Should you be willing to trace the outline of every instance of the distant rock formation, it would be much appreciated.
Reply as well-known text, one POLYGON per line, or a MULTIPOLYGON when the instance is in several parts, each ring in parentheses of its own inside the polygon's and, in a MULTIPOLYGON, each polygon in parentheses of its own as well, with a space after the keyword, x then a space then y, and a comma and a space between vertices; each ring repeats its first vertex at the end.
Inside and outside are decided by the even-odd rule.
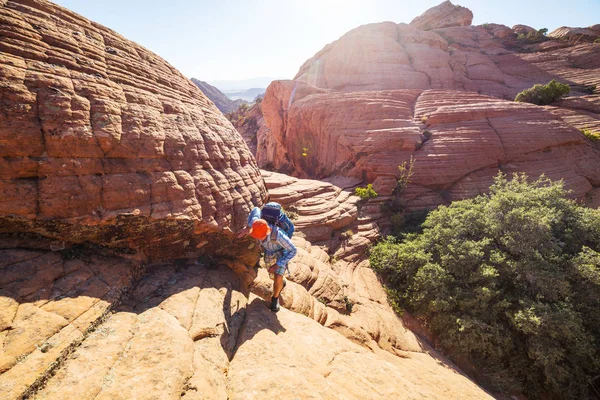
POLYGON ((547 35, 550 37, 560 39, 574 40, 578 41, 587 42, 592 42, 600 38, 600 23, 586 28, 578 28, 566 27, 564 26, 556 29, 547 35))
POLYGON ((250 106, 246 104, 241 105, 236 111, 226 114, 226 116, 240 134, 248 146, 252 154, 257 154, 258 131, 264 124, 264 120, 261 108, 262 98, 258 98, 254 104, 250 106))
POLYGON ((439 5, 428 10, 421 15, 413 19, 410 24, 413 27, 424 31, 455 26, 467 26, 471 25, 473 18, 473 13, 467 8, 453 4, 449 1, 445 1, 439 5))
POLYGON ((91 242, 103 246, 141 250, 149 257, 176 257, 214 247, 218 240, 206 240, 201 233, 223 233, 221 248, 230 252, 226 228, 234 230, 244 225, 251 204, 260 204, 266 196, 266 190, 254 159, 239 134, 197 87, 158 56, 114 32, 47 1, 4 1, 0 7, 4 37, 0 42, 0 79, 2 83, 2 109, 0 131, 0 233, 32 233, 74 243, 91 242))
POLYGON ((236 100, 232 100, 224 94, 217 88, 211 85, 206 82, 199 80, 195 78, 191 78, 191 80, 215 105, 221 112, 225 114, 236 111, 240 105, 245 103, 245 101, 240 99, 236 100))
MULTIPOLYGON (((534 177, 544 173, 553 179, 564 179, 573 196, 595 205, 595 193, 600 191, 600 150, 582 134, 581 129, 600 130, 600 98, 597 87, 600 83, 600 46, 591 43, 556 40, 545 36, 533 28, 521 25, 510 28, 501 25, 487 24, 478 27, 450 18, 443 29, 423 23, 427 31, 410 25, 387 22, 365 25, 351 31, 325 47, 302 65, 294 81, 274 81, 267 90, 262 106, 265 123, 257 132, 257 161, 259 166, 305 178, 321 179, 334 175, 352 177, 374 184, 378 192, 389 194, 398 175, 398 166, 412 158, 415 163, 410 185, 404 191, 404 202, 409 209, 427 208, 484 193, 498 171, 511 172, 522 171, 534 177), (552 78, 571 85, 571 96, 546 108, 511 101, 519 92, 538 83, 548 83, 552 78)), ((447 1, 423 15, 425 16, 456 8, 447 1)))
POLYGON ((238 100, 242 100, 250 103, 254 102, 257 98, 261 98, 264 95, 266 88, 252 88, 241 91, 227 91, 226 94, 229 98, 238 100))

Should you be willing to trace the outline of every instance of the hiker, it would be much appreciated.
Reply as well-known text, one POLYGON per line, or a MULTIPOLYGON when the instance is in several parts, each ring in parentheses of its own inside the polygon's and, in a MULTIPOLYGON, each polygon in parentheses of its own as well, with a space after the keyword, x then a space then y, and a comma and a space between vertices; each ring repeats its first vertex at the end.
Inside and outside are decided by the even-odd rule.
POLYGON ((259 240, 264 250, 264 260, 270 275, 273 280, 273 291, 270 308, 272 312, 276 312, 280 310, 279 301, 279 296, 285 284, 284 275, 288 267, 289 261, 296 255, 297 251, 296 246, 292 243, 291 238, 294 231, 294 225, 285 214, 278 203, 271 202, 264 205, 262 209, 255 207, 248 217, 248 222, 246 227, 241 230, 238 234, 240 238, 249 234, 252 237, 259 240))

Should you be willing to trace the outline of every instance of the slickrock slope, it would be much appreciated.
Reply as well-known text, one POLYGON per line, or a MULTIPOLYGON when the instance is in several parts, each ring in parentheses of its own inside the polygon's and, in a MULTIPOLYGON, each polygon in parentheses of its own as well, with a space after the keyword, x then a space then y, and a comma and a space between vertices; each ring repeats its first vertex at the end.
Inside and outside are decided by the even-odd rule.
POLYGON ((387 395, 397 398, 424 398, 444 399, 450 396, 471 399, 492 398, 443 360, 425 353, 406 351, 399 357, 378 349, 370 350, 349 341, 341 335, 303 316, 284 309, 277 314, 270 313, 265 302, 252 295, 248 298, 239 279, 229 268, 210 262, 155 263, 149 266, 146 274, 128 290, 137 264, 109 257, 86 254, 73 254, 67 259, 52 251, 2 251, 4 263, 0 266, 11 271, 23 270, 25 263, 37 266, 21 284, 9 285, 10 292, 3 292, 1 299, 8 306, 0 308, 0 320, 14 328, 3 332, 3 369, 0 373, 0 399, 28 398, 77 400, 96 399, 248 399, 286 394, 295 398, 352 399, 375 399, 387 395), (124 302, 114 296, 124 291, 129 295, 124 302), (36 390, 27 390, 37 377, 36 390), (64 277, 53 280, 62 270, 67 271, 64 277), (43 373, 50 366, 54 374, 43 373), (48 275, 54 264, 54 276, 48 275))
MULTIPOLYGON (((121 258, 91 254, 83 259, 74 258, 72 253, 61 254, 53 251, 9 249, 0 249, 0 399, 16 399, 44 375, 63 354, 79 344, 86 334, 94 330, 110 310, 113 305, 121 300, 122 296, 140 275, 142 271, 140 263, 121 258)), ((25 247, 27 243, 12 243, 16 246, 25 247)), ((2 240, 3 247, 10 244, 2 240)))
MULTIPOLYGON (((290 282, 282 295, 282 303, 287 309, 303 314, 328 327, 334 329, 358 344, 373 349, 384 349, 393 354, 404 355, 406 351, 421 351, 422 346, 411 332, 407 330, 388 304, 386 292, 365 259, 365 252, 381 235, 376 219, 382 215, 366 205, 359 207, 358 202, 359 198, 351 194, 358 180, 337 177, 328 182, 292 178, 285 175, 262 171, 272 199, 279 202, 288 210, 292 210, 298 215, 295 223, 299 231, 292 239, 298 249, 298 254, 290 264, 290 282)), ((272 283, 264 270, 260 270, 252 286, 252 291, 265 299, 269 298, 272 283)))
POLYGON ((178 256, 209 241, 196 233, 217 231, 216 227, 236 229, 242 225, 251 203, 260 203, 266 194, 258 168, 239 134, 197 87, 162 59, 116 33, 49 2, 40 0, 0 1, 0 79, 2 83, 0 133, 0 232, 33 232, 77 242, 87 241, 113 247, 142 248, 148 256, 178 256))

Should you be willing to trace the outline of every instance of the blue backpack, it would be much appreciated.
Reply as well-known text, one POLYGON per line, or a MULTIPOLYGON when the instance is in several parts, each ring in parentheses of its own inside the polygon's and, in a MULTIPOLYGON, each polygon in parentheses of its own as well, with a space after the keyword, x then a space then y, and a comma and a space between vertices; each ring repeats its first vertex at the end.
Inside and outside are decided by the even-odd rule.
POLYGON ((261 212, 261 218, 268 222, 268 223, 276 226, 282 230, 290 239, 295 231, 294 225, 285 212, 280 204, 275 202, 269 202, 262 207, 261 212))

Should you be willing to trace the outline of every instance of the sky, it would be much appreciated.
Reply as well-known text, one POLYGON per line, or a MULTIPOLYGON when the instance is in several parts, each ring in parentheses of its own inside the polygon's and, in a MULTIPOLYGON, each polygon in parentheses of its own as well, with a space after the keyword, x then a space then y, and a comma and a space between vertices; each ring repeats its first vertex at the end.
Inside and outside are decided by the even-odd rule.
MULTIPOLYGON (((368 23, 387 21, 408 23, 414 18, 443 0, 212 0, 52 0, 56 3, 110 28, 161 56, 187 76, 206 81, 225 80, 239 80, 258 77, 270 77, 280 79, 292 79, 302 64, 327 44, 336 40, 350 30, 368 23)), ((512 27, 517 24, 525 24, 537 29, 548 28, 549 32, 561 26, 584 27, 600 23, 600 0, 572 0, 566 1, 544 0, 452 0, 453 3, 469 8, 474 14, 473 24, 498 23, 512 27)))

